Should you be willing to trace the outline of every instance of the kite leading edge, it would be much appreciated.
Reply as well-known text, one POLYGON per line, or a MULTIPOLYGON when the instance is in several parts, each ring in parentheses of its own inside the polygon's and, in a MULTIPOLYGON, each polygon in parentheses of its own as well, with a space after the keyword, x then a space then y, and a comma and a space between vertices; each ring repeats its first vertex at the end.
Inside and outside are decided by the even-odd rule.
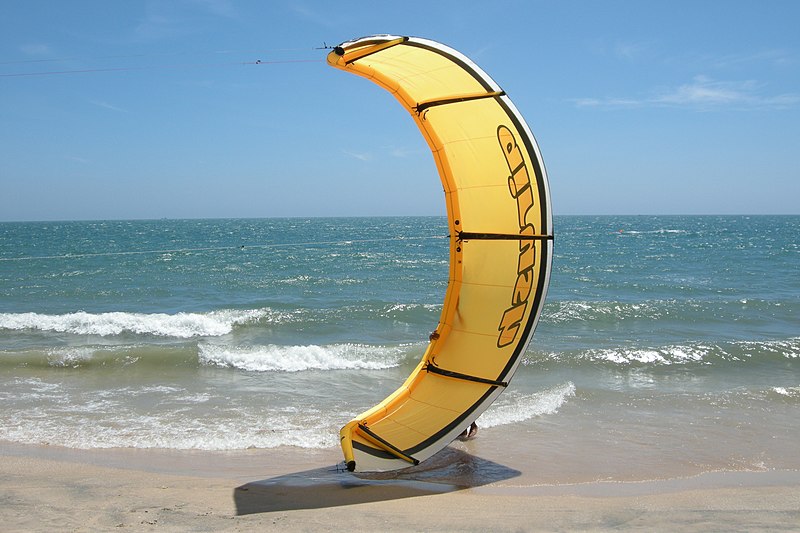
POLYGON ((418 464, 448 445, 492 403, 512 378, 536 326, 547 291, 553 246, 552 220, 546 172, 537 145, 525 121, 500 87, 466 56, 438 42, 412 37, 377 35, 342 43, 328 54, 329 65, 366 78, 390 92, 411 115, 431 149, 444 188, 450 239, 449 279, 440 321, 420 362, 404 383, 385 400, 351 420, 340 431, 341 444, 348 471, 392 470, 418 464))

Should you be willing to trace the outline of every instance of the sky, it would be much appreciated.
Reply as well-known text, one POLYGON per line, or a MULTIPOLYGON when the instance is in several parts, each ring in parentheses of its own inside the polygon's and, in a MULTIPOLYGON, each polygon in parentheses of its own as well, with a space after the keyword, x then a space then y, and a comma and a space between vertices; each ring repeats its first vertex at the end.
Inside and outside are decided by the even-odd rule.
POLYGON ((503 88, 526 119, 539 144, 548 173, 554 215, 739 214, 800 214, 800 2, 775 0, 440 1, 368 2, 293 0, 73 0, 7 0, 0 4, 0 221, 319 216, 445 215, 444 198, 434 162, 412 119, 389 94, 365 80, 326 66, 324 48, 361 36, 382 33, 424 37, 447 44, 471 58, 503 88))

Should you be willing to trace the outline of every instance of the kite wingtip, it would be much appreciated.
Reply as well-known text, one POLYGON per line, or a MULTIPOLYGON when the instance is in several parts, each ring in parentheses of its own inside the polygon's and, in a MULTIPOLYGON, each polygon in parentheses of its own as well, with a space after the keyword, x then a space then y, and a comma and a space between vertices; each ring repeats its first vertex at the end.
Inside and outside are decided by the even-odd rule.
POLYGON ((351 472, 355 471, 356 464, 355 461, 349 461, 346 463, 346 467, 349 472, 351 472))

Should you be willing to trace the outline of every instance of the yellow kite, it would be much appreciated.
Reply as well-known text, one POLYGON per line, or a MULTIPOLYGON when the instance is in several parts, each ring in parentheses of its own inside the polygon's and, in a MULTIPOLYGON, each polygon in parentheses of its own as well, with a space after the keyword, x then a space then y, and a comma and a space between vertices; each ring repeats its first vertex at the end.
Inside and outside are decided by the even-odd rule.
POLYGON ((534 331, 547 291, 552 253, 552 219, 546 173, 537 145, 525 121, 502 89, 482 70, 464 55, 440 43, 420 38, 378 35, 343 43, 330 52, 326 61, 333 67, 367 78, 391 93, 411 115, 431 149, 444 188, 450 236, 450 276, 440 319, 420 363, 399 389, 376 406, 357 416, 340 430, 341 444, 348 471, 390 470, 418 464, 449 444, 494 401, 509 383, 534 331))

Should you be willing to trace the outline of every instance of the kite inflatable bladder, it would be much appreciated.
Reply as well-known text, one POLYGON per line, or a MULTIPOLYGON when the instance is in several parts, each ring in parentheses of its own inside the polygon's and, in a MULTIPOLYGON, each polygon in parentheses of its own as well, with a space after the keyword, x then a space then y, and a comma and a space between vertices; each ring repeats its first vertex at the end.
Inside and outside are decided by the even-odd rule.
POLYGON ((429 145, 444 188, 450 238, 449 280, 440 320, 416 369, 394 393, 344 426, 339 433, 346 466, 351 471, 391 470, 418 464, 448 445, 491 404, 509 384, 533 333, 547 292, 552 252, 552 222, 547 177, 538 147, 527 125, 504 91, 482 70, 461 53, 431 40, 380 34, 347 42, 335 47, 326 60, 331 66, 366 78, 390 92, 410 114, 429 145))

